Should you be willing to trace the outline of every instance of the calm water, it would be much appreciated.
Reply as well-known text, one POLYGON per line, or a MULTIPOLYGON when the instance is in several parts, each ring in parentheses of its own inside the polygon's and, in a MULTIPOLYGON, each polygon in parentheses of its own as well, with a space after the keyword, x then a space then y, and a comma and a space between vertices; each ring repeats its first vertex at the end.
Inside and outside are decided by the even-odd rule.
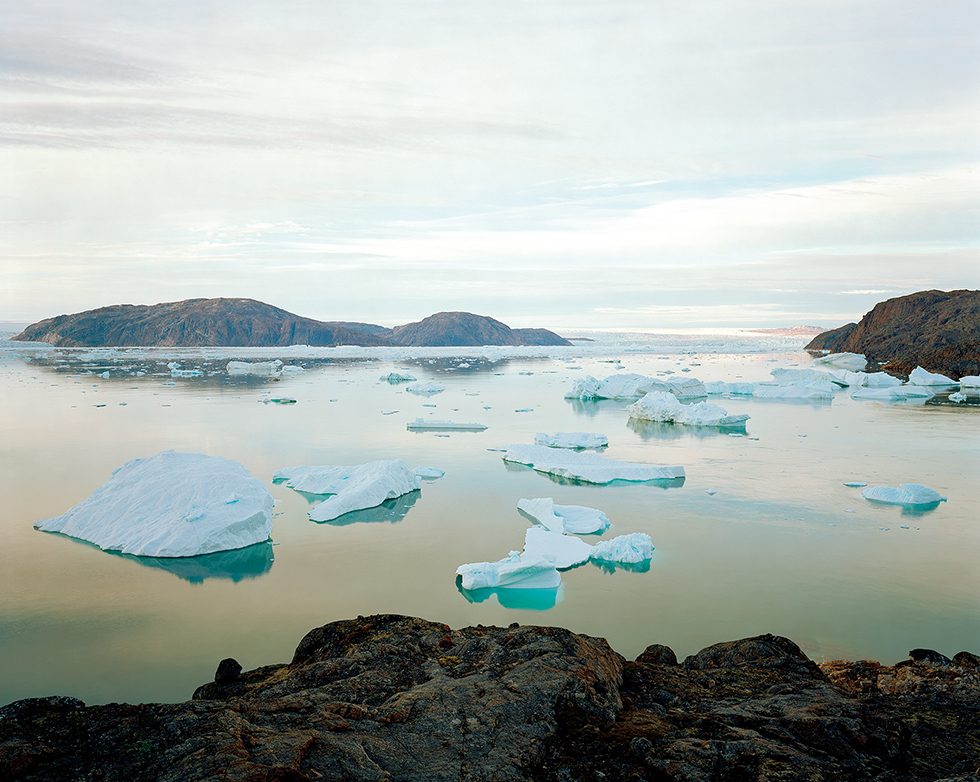
MULTIPOLYGON (((830 405, 724 399, 730 413, 750 413, 747 438, 670 426, 630 427, 623 403, 573 404, 561 398, 571 379, 585 372, 603 377, 617 371, 601 357, 473 361, 468 369, 446 369, 457 362, 341 360, 277 382, 242 382, 219 376, 171 381, 162 363, 28 364, 8 354, 0 363, 0 484, 4 545, 0 554, 0 700, 59 693, 94 702, 186 699, 195 686, 210 679, 219 658, 234 655, 246 668, 286 660, 306 630, 332 620, 381 611, 418 615, 456 625, 518 622, 553 624, 608 638, 616 650, 631 657, 651 642, 667 643, 683 656, 710 643, 768 631, 793 637, 815 658, 868 657, 894 662, 914 646, 980 651, 980 409, 854 402, 843 392, 830 405), (172 561, 123 557, 31 528, 34 520, 59 514, 97 488, 120 463, 171 447, 234 458, 268 483, 277 503, 272 544, 208 558, 172 561), (459 563, 498 558, 521 544, 528 522, 515 511, 519 498, 539 496, 601 508, 614 521, 611 534, 648 531, 657 547, 649 572, 606 572, 591 564, 569 571, 554 607, 494 594, 462 595, 453 574, 459 563), (421 492, 342 524, 312 524, 306 498, 269 480, 276 469, 297 464, 345 464, 394 457, 447 470, 444 479, 424 484, 421 492), (609 457, 685 465, 688 476, 682 487, 569 485, 503 462, 494 448, 532 440, 536 431, 606 432, 609 457), (938 510, 918 515, 867 503, 847 481, 926 483, 950 498, 938 510), (406 421, 427 415, 488 424, 483 433, 410 433, 406 421), (445 393, 421 399, 377 380, 393 369, 445 384, 445 393), (269 395, 296 397, 291 407, 259 403, 269 395), (109 380, 78 372, 111 368, 109 380), (143 378, 126 374, 138 368, 151 371, 143 378)), ((702 380, 764 379, 772 367, 809 364, 805 353, 620 355, 626 370, 649 374, 688 367, 702 380)))

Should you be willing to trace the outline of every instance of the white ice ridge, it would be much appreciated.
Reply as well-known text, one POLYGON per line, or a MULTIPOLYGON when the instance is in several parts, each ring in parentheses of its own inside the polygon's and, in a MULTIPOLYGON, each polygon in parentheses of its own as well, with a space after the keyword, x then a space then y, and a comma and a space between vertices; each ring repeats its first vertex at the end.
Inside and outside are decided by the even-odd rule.
POLYGON ((165 451, 154 456, 130 461, 114 471, 108 481, 87 498, 60 516, 35 523, 36 528, 43 531, 58 532, 93 543, 100 548, 140 556, 167 557, 186 557, 240 548, 268 540, 271 532, 273 498, 264 485, 237 462, 202 454, 165 451))
POLYGON ((590 375, 579 378, 573 382, 572 388, 565 394, 565 399, 576 399, 585 401, 599 399, 636 399, 651 391, 667 391, 682 399, 692 399, 706 396, 707 392, 703 383, 698 379, 678 377, 662 380, 638 374, 622 373, 610 376, 601 381, 590 375))
POLYGON ((549 531, 579 534, 601 533, 611 525, 608 517, 600 510, 584 506, 568 505, 555 505, 553 498, 535 498, 531 499, 520 499, 517 505, 518 510, 529 516, 538 524, 549 531))
POLYGON ((511 551, 508 556, 496 562, 482 562, 459 565, 455 573, 460 576, 462 588, 468 590, 503 587, 512 588, 545 589, 557 588, 561 583, 561 575, 550 561, 543 559, 533 559, 523 556, 518 551, 511 551))
POLYGON ((970 376, 963 376, 958 381, 961 388, 976 388, 980 387, 980 375, 972 375, 970 376))
POLYGON ((589 544, 576 537, 555 531, 551 531, 540 526, 533 526, 526 531, 524 549, 522 556, 532 561, 543 560, 550 563, 555 569, 562 570, 570 568, 588 561, 593 547, 589 544))
POLYGON ((618 480, 636 482, 681 478, 685 476, 684 468, 680 466, 664 466, 652 464, 618 461, 592 453, 550 448, 539 445, 509 445, 503 459, 508 461, 527 465, 540 472, 589 483, 604 484, 618 480))
POLYGON ((228 375, 241 376, 259 376, 270 377, 279 375, 283 364, 281 360, 276 359, 272 361, 258 362, 229 361, 226 366, 226 371, 228 375))
POLYGON ((466 422, 456 422, 448 420, 417 418, 406 425, 407 429, 413 431, 424 431, 428 430, 443 431, 483 431, 489 428, 485 425, 480 423, 466 422))
POLYGON ((578 449, 598 449, 608 445, 608 438, 605 434, 577 432, 558 432, 554 434, 540 433, 535 434, 535 443, 541 445, 553 448, 578 449))
POLYGON ((833 377, 831 372, 809 368, 778 368, 771 370, 770 374, 773 379, 771 382, 780 385, 807 385, 815 383, 821 383, 832 382, 833 377))
POLYGON ((833 353, 814 359, 814 364, 855 371, 861 371, 865 369, 867 362, 865 355, 852 353, 833 353))
POLYGON ((651 537, 645 533, 632 533, 615 537, 609 540, 599 542, 592 547, 591 556, 593 560, 627 564, 640 563, 652 559, 654 547, 651 537))
POLYGON ((894 401, 919 400, 925 401, 935 395, 933 391, 924 386, 903 385, 898 386, 879 388, 861 388, 851 395, 852 399, 863 400, 894 401))
POLYGON ((445 390, 445 387, 433 382, 419 382, 406 386, 405 391, 419 395, 428 396, 438 394, 445 390))
POLYGON ((389 499, 393 499, 409 492, 420 489, 421 483, 416 471, 401 459, 373 461, 353 466, 299 466, 280 470, 274 476, 274 481, 284 481, 286 485, 298 491, 312 494, 333 495, 317 505, 309 512, 309 519, 319 522, 329 521, 352 511, 374 507, 389 499))
POLYGON ((652 391, 627 409, 630 418, 658 422, 668 422, 693 426, 709 426, 732 427, 742 426, 749 419, 749 415, 729 415, 725 409, 715 404, 705 401, 686 405, 680 402, 674 395, 667 392, 652 391))
POLYGON ((415 382, 417 379, 414 375, 396 372, 391 372, 381 376, 379 380, 392 384, 396 384, 406 382, 415 382))
POLYGON ((948 499, 931 488, 919 484, 907 483, 895 487, 889 486, 872 486, 864 489, 862 493, 865 499, 880 503, 909 506, 929 505, 944 502, 948 499))
POLYGON ((957 386, 958 382, 944 375, 930 372, 919 366, 912 371, 909 377, 909 383, 913 385, 924 386, 957 386))
POLYGON ((416 466, 414 469, 415 474, 421 479, 426 480, 437 480, 445 475, 445 471, 440 468, 424 466, 416 466))

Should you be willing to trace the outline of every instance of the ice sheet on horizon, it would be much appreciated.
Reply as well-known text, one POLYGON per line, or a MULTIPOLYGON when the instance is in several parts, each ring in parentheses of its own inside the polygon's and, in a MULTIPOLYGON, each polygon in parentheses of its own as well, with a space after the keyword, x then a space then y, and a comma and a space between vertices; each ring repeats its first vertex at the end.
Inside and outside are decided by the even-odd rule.
POLYGON ((273 498, 266 488, 237 462, 203 454, 166 451, 151 457, 132 460, 114 471, 110 479, 87 498, 60 516, 37 522, 35 527, 43 531, 58 532, 93 543, 100 548, 140 556, 165 557, 185 557, 241 548, 267 540, 271 533, 273 498))

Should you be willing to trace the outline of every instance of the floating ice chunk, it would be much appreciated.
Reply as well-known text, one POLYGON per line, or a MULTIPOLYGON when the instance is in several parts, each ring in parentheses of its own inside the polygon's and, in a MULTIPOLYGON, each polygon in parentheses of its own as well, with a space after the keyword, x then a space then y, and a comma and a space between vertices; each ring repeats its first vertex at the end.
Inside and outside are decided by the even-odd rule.
POLYGON ((305 371, 304 367, 297 365, 290 364, 282 366, 281 371, 284 374, 295 374, 300 373, 305 371))
POLYGON ((601 533, 611 525, 608 517, 601 511, 586 506, 566 505, 556 505, 552 498, 536 498, 532 499, 522 499, 517 503, 518 510, 531 517, 534 521, 550 531, 583 534, 601 533))
POLYGON ((909 383, 913 385, 924 386, 954 386, 959 384, 956 381, 944 375, 936 373, 931 373, 919 366, 914 369, 909 377, 909 383))
POLYGON ((445 471, 439 468, 420 466, 414 468, 415 473, 420 479, 427 480, 437 480, 445 475, 445 471))
POLYGON ((185 378, 202 376, 204 374, 202 370, 192 369, 171 368, 170 376, 176 378, 185 378))
POLYGON ((277 397, 275 398, 261 399, 260 401, 265 404, 288 405, 297 404, 297 399, 289 397, 277 397))
POLYGON ((130 461, 114 471, 110 479, 86 499, 58 517, 37 522, 35 526, 41 531, 58 532, 93 543, 100 548, 140 556, 165 557, 186 557, 245 547, 268 539, 271 532, 273 498, 263 485, 236 462, 202 454, 165 451, 154 456, 130 461), (233 503, 226 502, 230 493, 238 499, 233 503))
POLYGON ((455 422, 448 420, 418 418, 413 421, 408 423, 405 427, 411 431, 483 431, 489 428, 485 425, 480 423, 466 422, 455 422))
POLYGON ((749 382, 735 382, 713 381, 713 382, 704 383, 707 395, 719 395, 724 394, 746 396, 753 396, 756 384, 749 382))
POLYGON ((834 381, 849 387, 883 388, 902 385, 901 379, 884 372, 869 373, 863 372, 855 372, 848 370, 834 370, 829 373, 834 381))
POLYGON ((846 353, 832 353, 813 360, 815 364, 854 371, 863 371, 868 363, 864 354, 846 353))
POLYGON ((539 526, 533 526, 526 531, 523 556, 533 561, 539 559, 549 562, 554 567, 559 570, 567 569, 588 561, 592 550, 592 546, 578 538, 558 531, 552 531, 539 526))
POLYGON ((830 372, 805 368, 807 369, 791 368, 777 368, 770 371, 774 383, 781 385, 793 385, 832 382, 832 375, 830 372))
POLYGON ((593 400, 598 398, 597 394, 601 385, 600 381, 591 375, 588 375, 575 380, 571 388, 564 396, 565 399, 576 399, 584 401, 593 400))
POLYGON ((514 550, 504 558, 496 562, 483 562, 460 565, 455 572, 461 578, 461 587, 466 590, 500 587, 535 589, 544 589, 557 588, 561 583, 561 576, 553 564, 544 559, 532 559, 524 556, 514 550))
POLYGON ((843 486, 854 488, 858 488, 868 486, 867 482, 861 481, 847 481, 849 482, 844 482, 843 486))
POLYGON ((954 392, 947 397, 949 401, 956 403, 961 403, 967 401, 967 396, 960 392, 954 392))
POLYGON ((374 507, 385 501, 419 489, 421 485, 419 475, 401 459, 373 461, 353 466, 299 466, 278 471, 274 476, 274 481, 282 481, 295 490, 312 494, 334 495, 314 507, 308 515, 311 520, 320 522, 332 520, 349 512, 374 507))
POLYGON ((651 537, 645 533, 631 533, 600 542, 591 548, 591 556, 592 560, 627 564, 644 562, 652 558, 654 548, 651 537))
POLYGON ((99 377, 104 379, 108 379, 110 377, 110 373, 108 370, 101 373, 100 373, 99 377))
POLYGON ((963 376, 958 381, 961 388, 976 388, 980 387, 980 375, 973 375, 971 376, 963 376))
POLYGON ((380 380, 393 385, 395 384, 407 382, 415 382, 417 379, 414 375, 395 372, 391 372, 381 376, 380 380))
POLYGON ((667 391, 682 399, 689 399, 707 396, 707 392, 703 383, 695 378, 673 378, 662 380, 634 373, 625 373, 607 377, 600 382, 590 375, 575 381, 571 389, 565 395, 565 399, 579 399, 584 401, 598 399, 636 399, 651 391, 667 391))
POLYGON ((731 427, 744 425, 749 415, 737 415, 729 416, 724 408, 708 402, 701 402, 688 405, 683 404, 670 392, 652 391, 627 409, 630 418, 658 422, 669 422, 694 426, 710 426, 731 427))
POLYGON ((830 381, 823 381, 806 384, 789 384, 785 385, 762 383, 757 384, 753 397, 761 399, 785 399, 808 400, 831 400, 839 387, 830 381))
POLYGON ((717 490, 713 488, 709 488, 705 490, 705 493, 709 495, 710 496, 714 496, 717 492, 717 490))
POLYGON ((510 445, 504 456, 505 461, 524 464, 540 472, 589 483, 604 484, 619 480, 637 482, 683 478, 685 474, 683 467, 618 461, 606 458, 597 454, 563 449, 556 449, 538 445, 510 445))
POLYGON ((895 401, 917 400, 925 400, 934 396, 934 392, 922 386, 903 385, 899 386, 880 388, 862 388, 851 395, 851 399, 862 400, 895 401))
POLYGON ((226 366, 226 371, 228 375, 235 376, 257 376, 270 377, 279 376, 283 362, 277 359, 272 361, 258 362, 229 361, 226 366))
POLYGON ((907 483, 896 487, 886 486, 874 486, 865 488, 862 494, 864 498, 879 503, 912 506, 930 505, 944 502, 948 499, 931 488, 919 484, 907 483))
POLYGON ((596 449, 608 446, 608 438, 605 434, 577 432, 558 432, 554 434, 540 433, 535 434, 535 444, 554 448, 577 449, 596 449))
POLYGON ((181 366, 182 365, 175 361, 172 361, 166 364, 167 368, 171 370, 172 371, 181 367, 181 366))
POLYGON ((418 395, 428 396, 438 394, 445 390, 445 387, 433 382, 419 382, 406 386, 405 391, 418 395))

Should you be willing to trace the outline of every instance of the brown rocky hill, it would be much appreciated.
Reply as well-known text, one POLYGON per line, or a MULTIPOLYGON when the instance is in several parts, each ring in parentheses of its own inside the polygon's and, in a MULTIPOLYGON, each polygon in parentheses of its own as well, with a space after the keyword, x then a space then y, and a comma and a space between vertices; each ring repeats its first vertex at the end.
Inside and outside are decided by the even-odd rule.
POLYGON ((493 318, 465 313, 440 313, 420 322, 393 330, 374 324, 341 321, 325 322, 303 317, 253 299, 196 299, 152 305, 118 305, 46 319, 31 325, 12 339, 26 341, 38 341, 64 347, 137 346, 191 347, 214 346, 282 347, 297 344, 316 346, 353 345, 365 346, 418 345, 569 345, 567 341, 552 332, 541 329, 511 329, 493 318))
POLYGON ((603 640, 552 627, 472 627, 461 629, 410 617, 381 615, 331 623, 308 632, 288 665, 271 665, 244 673, 232 658, 221 661, 213 682, 199 687, 191 701, 181 703, 89 706, 68 696, 30 699, 0 707, 0 767, 4 780, 104 780, 291 782, 396 782, 636 780, 689 782, 823 780, 908 782, 973 779, 980 757, 980 658, 963 651, 951 659, 931 650, 912 650, 910 660, 890 667, 871 662, 813 663, 790 639, 766 635, 711 646, 679 663, 668 646, 651 645, 632 663, 621 657, 603 640))
POLYGON ((863 353, 871 363, 887 364, 887 370, 908 375, 916 366, 958 378, 962 376, 980 374, 980 290, 939 291, 929 290, 890 299, 878 304, 857 323, 848 324, 817 336, 806 346, 807 350, 863 353))

